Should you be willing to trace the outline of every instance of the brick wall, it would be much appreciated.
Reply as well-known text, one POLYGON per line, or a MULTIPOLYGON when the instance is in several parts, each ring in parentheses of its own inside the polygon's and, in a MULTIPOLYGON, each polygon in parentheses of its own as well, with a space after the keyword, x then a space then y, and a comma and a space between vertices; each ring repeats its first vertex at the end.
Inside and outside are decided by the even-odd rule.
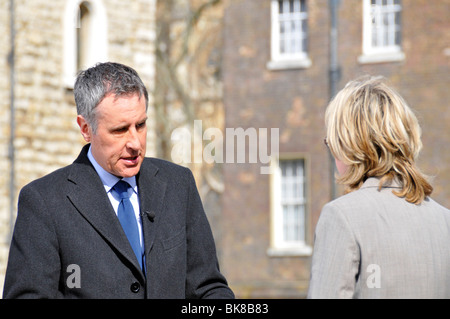
MULTIPOLYGON (((280 128, 280 154, 298 153, 305 157, 309 169, 307 177, 309 187, 307 196, 310 230, 317 219, 321 208, 328 199, 329 190, 328 155, 322 141, 325 134, 323 126, 323 113, 328 97, 327 66, 328 60, 327 43, 328 25, 328 11, 322 9, 328 1, 309 2, 309 21, 310 39, 308 44, 312 66, 305 69, 282 70, 276 71, 269 70, 266 66, 270 59, 270 1, 230 1, 225 15, 224 34, 224 100, 226 116, 226 127, 280 128)), ((309 257, 271 257, 266 253, 270 245, 270 175, 261 175, 257 164, 227 164, 224 168, 226 191, 223 197, 224 223, 223 228, 229 231, 223 244, 224 262, 223 266, 238 295, 248 297, 300 297, 304 295, 309 277, 309 257)), ((312 245, 313 235, 310 231, 307 235, 307 242, 312 245)))
POLYGON ((418 117, 422 130, 422 139, 424 146, 418 160, 419 166, 425 174, 433 176, 432 183, 434 187, 433 198, 446 207, 450 207, 450 168, 448 164, 450 160, 450 129, 449 123, 450 111, 448 104, 450 93, 448 89, 450 82, 450 55, 449 50, 450 36, 447 31, 450 25, 448 14, 450 7, 450 1, 402 1, 402 49, 405 55, 405 60, 398 62, 367 64, 362 64, 357 62, 358 57, 361 53, 362 29, 362 6, 359 0, 341 1, 340 11, 339 48, 339 57, 342 68, 342 74, 341 87, 350 79, 366 74, 379 75, 385 76, 398 92, 402 95, 418 117))
MULTIPOLYGON (((329 15, 328 0, 307 1, 309 13, 308 29, 309 35, 309 57, 312 63, 310 68, 272 71, 265 66, 270 59, 270 1, 229 0, 226 7, 224 22, 224 102, 226 118, 225 127, 280 127, 280 154, 299 153, 308 159, 309 213, 307 241, 312 245, 314 229, 322 207, 330 198, 330 175, 328 169, 329 161, 322 141, 325 135, 324 111, 329 100, 328 79, 329 43, 329 15)), ((339 16, 339 60, 342 71, 339 89, 348 81, 363 74, 384 75, 405 98, 417 113, 423 129, 424 150, 418 162, 424 172, 435 176, 433 197, 446 207, 450 207, 450 130, 449 125, 450 111, 448 107, 450 75, 449 64, 449 21, 447 16, 450 8, 450 1, 403 1, 403 47, 405 61, 362 65, 357 59, 362 53, 362 1, 357 0, 340 1, 339 16)), ((238 296, 247 297, 302 297, 306 292, 309 277, 310 257, 274 257, 266 253, 270 243, 270 176, 259 174, 259 167, 255 164, 225 164, 224 169, 225 192, 223 196, 223 259, 222 266, 238 296)))

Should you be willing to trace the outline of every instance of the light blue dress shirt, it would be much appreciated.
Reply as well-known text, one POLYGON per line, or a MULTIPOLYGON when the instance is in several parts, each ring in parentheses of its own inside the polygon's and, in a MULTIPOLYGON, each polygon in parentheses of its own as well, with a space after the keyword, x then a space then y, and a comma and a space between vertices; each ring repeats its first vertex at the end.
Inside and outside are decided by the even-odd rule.
MULTIPOLYGON (((102 182, 109 199, 117 216, 118 208, 121 200, 117 197, 115 197, 111 191, 112 187, 121 179, 116 176, 108 172, 99 165, 93 156, 90 147, 87 156, 94 167, 102 182)), ((133 206, 134 211, 136 220, 138 225, 141 248, 143 249, 144 245, 143 242, 142 225, 140 213, 139 200, 138 193, 138 189, 135 176, 131 177, 123 178, 123 180, 130 184, 132 190, 128 189, 131 193, 130 200, 133 206)))

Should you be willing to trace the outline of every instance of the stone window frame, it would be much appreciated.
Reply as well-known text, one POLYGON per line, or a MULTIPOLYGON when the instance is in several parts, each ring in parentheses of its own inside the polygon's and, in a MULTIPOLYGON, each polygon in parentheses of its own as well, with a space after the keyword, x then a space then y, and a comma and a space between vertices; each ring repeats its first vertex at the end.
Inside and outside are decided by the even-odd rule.
POLYGON ((307 44, 309 35, 308 24, 308 15, 307 0, 271 0, 271 59, 267 64, 267 68, 270 70, 280 70, 287 69, 306 68, 310 67, 312 63, 308 55, 307 44), (295 26, 293 33, 286 33, 287 38, 293 34, 300 51, 284 53, 280 51, 281 23, 294 22, 295 26), (280 5, 282 5, 284 10, 289 9, 288 13, 280 13, 280 5))
POLYGON ((362 54, 358 58, 358 62, 362 64, 370 63, 397 62, 405 59, 405 55, 402 50, 401 42, 402 34, 402 28, 401 21, 403 8, 400 0, 363 0, 363 37, 362 54), (373 35, 377 36, 376 44, 374 44, 373 35), (387 33, 387 38, 383 35, 387 33), (382 41, 381 45, 378 43, 382 41))
MULTIPOLYGON (((295 153, 293 154, 284 154, 271 161, 271 220, 271 235, 270 246, 266 253, 272 257, 295 256, 310 256, 312 253, 312 248, 308 241, 310 230, 309 185, 310 185, 309 179, 310 161, 308 156, 304 154, 295 153), (303 190, 303 196, 295 198, 285 199, 282 198, 282 165, 293 161, 297 161, 302 164, 302 174, 297 182, 302 184, 303 190), (297 224, 302 229, 297 230, 303 233, 302 239, 289 241, 285 239, 285 225, 283 209, 283 205, 301 205, 303 208, 303 225, 297 224)), ((294 184, 293 175, 289 175, 289 183, 294 184)))
POLYGON ((94 65, 95 63, 107 61, 108 53, 107 12, 101 0, 67 0, 63 18, 63 78, 63 83, 66 88, 73 89, 76 76, 78 71, 77 58, 78 53, 77 42, 77 30, 80 26, 80 5, 83 4, 89 9, 90 27, 88 42, 89 52, 86 64, 90 66, 94 65))

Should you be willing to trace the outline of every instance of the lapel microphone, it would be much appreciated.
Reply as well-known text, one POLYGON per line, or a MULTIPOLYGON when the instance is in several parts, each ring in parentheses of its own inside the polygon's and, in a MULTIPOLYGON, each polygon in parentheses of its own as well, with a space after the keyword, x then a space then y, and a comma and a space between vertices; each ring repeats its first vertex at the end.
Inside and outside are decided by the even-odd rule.
POLYGON ((154 219, 156 215, 153 211, 146 211, 142 213, 141 214, 142 219, 144 216, 148 216, 146 217, 152 222, 154 222, 154 219))

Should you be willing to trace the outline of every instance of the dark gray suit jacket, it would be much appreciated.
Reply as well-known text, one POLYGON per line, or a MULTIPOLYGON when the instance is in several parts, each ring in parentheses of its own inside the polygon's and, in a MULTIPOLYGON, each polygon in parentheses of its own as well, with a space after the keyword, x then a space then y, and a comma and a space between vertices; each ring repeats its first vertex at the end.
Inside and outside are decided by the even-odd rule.
POLYGON ((27 185, 21 191, 19 196, 18 213, 11 245, 3 294, 4 298, 219 298, 234 298, 233 293, 219 270, 214 241, 192 174, 188 169, 162 160, 146 158, 137 177, 145 247, 147 276, 143 274, 104 189, 102 182, 87 157, 88 145, 86 145, 75 162, 27 185))

